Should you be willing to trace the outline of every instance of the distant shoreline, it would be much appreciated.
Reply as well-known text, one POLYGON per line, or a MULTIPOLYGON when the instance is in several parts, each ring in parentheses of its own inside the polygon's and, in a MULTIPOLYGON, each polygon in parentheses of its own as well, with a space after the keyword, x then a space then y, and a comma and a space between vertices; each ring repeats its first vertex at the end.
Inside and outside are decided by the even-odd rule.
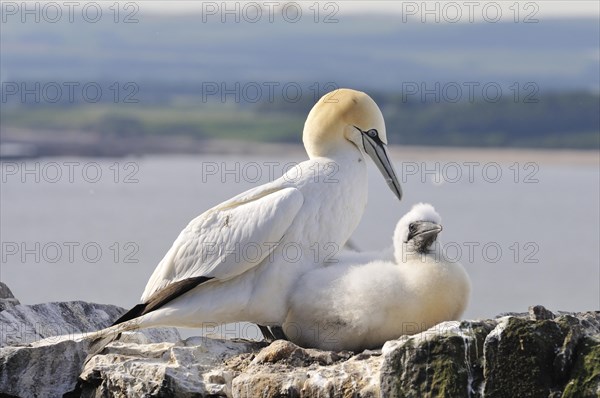
POLYGON ((393 146, 390 151, 393 157, 402 161, 411 160, 437 160, 466 162, 471 161, 480 161, 504 163, 511 163, 518 162, 522 163, 533 162, 546 164, 575 165, 600 165, 600 151, 596 149, 585 150, 577 149, 539 149, 506 147, 502 148, 460 147, 435 147, 413 146, 393 146))
MULTIPOLYGON (((301 143, 271 143, 251 141, 227 140, 206 140, 180 135, 169 137, 163 136, 123 137, 108 137, 89 132, 68 131, 62 132, 19 129, 3 129, 0 133, 0 144, 4 149, 0 159, 5 160, 65 156, 88 157, 108 157, 170 155, 218 154, 222 155, 287 156, 304 157, 305 153, 301 143)), ((525 162, 534 162, 547 164, 588 165, 600 165, 600 151, 596 149, 583 150, 577 149, 545 149, 502 147, 493 148, 485 147, 394 146, 390 147, 391 156, 397 161, 430 161, 437 160, 462 162, 481 161, 504 163, 525 162)))

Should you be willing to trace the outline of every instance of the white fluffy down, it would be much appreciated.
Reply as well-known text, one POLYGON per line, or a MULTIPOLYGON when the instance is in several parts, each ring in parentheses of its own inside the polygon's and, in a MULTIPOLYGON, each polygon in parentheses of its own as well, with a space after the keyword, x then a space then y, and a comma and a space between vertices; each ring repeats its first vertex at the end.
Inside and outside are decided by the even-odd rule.
MULTIPOLYGON (((296 344, 330 350, 351 350, 356 351, 379 347, 387 341, 403 335, 416 333, 429 328, 443 321, 459 319, 466 307, 470 291, 469 279, 461 264, 449 262, 438 253, 406 257, 406 262, 389 261, 389 251, 385 259, 358 263, 346 255, 340 263, 315 270, 304 275, 299 281, 290 297, 289 312, 283 327, 288 338, 296 344)), ((440 223, 441 219, 430 204, 418 204, 398 222, 393 246, 402 245, 398 231, 408 227, 411 222, 420 220, 440 223)))
POLYGON ((394 235, 394 246, 398 246, 402 243, 406 243, 408 238, 409 226, 412 222, 419 221, 425 221, 434 222, 437 224, 441 224, 441 218, 432 205, 427 203, 418 203, 413 206, 411 210, 400 219, 396 227, 394 235))

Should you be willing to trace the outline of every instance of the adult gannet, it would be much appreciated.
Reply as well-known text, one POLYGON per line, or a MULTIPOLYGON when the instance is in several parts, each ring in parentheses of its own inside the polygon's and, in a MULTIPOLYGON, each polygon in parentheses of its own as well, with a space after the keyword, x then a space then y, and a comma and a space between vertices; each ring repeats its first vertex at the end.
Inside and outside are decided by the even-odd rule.
POLYGON ((470 291, 469 278, 462 266, 445 258, 436 239, 442 229, 440 216, 431 205, 420 203, 400 219, 396 227, 393 240, 394 261, 378 260, 363 263, 360 255, 353 260, 350 254, 345 255, 338 263, 312 270, 301 277, 289 299, 289 312, 283 327, 284 332, 291 341, 302 346, 338 351, 343 350, 359 351, 379 347, 387 341, 405 334, 411 334, 423 331, 443 321, 458 319, 465 309, 470 291))
POLYGON ((396 196, 401 199, 401 188, 386 151, 386 130, 382 114, 375 102, 365 93, 348 89, 338 89, 323 96, 309 113, 303 131, 303 141, 309 158, 277 180, 247 191, 210 209, 191 221, 180 234, 153 273, 141 297, 141 302, 115 322, 119 330, 160 326, 199 327, 208 324, 246 321, 264 325, 281 325, 287 313, 287 297, 291 287, 304 272, 322 265, 322 258, 329 254, 327 248, 341 247, 358 225, 367 202, 367 170, 365 154, 372 158, 396 196))

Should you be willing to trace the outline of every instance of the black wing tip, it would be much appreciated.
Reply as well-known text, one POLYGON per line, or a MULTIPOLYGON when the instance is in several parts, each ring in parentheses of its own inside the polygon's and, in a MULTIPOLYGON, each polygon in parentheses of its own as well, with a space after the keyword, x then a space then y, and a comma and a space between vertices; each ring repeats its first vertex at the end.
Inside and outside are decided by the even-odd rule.
POLYGON ((212 277, 199 276, 178 281, 171 284, 156 292, 150 297, 146 303, 138 304, 132 308, 115 321, 112 326, 117 325, 136 318, 156 310, 160 308, 167 303, 180 296, 197 286, 212 279, 212 277))
POLYGON ((112 324, 112 326, 114 326, 120 324, 138 317, 144 314, 147 304, 141 303, 143 304, 138 304, 125 313, 112 324))

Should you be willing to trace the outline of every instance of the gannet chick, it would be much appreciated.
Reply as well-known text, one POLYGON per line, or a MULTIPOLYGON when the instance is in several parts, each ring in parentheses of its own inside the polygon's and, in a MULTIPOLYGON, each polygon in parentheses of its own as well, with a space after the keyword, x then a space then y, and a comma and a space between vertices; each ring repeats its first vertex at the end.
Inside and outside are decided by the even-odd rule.
MULTIPOLYGON (((413 334, 427 329, 443 321, 459 319, 467 304, 470 292, 470 283, 467 273, 459 263, 450 261, 443 255, 440 244, 436 242, 437 236, 442 229, 440 216, 431 205, 419 203, 400 219, 396 227, 393 239, 394 261, 377 260, 364 263, 359 252, 354 260, 350 254, 344 254, 339 263, 310 271, 301 278, 295 287, 289 302, 290 310, 282 329, 289 340, 301 346, 337 351, 344 350, 360 351, 380 347, 387 341, 406 334, 413 334)), ((387 251, 383 251, 382 256, 387 257, 387 251)))
MULTIPOLYGON (((397 197, 401 198, 400 184, 386 150, 386 128, 382 113, 374 101, 365 93, 348 89, 338 89, 323 96, 315 105, 307 117, 302 137, 309 159, 293 167, 281 178, 242 193, 206 211, 194 219, 184 228, 151 276, 141 297, 141 302, 116 321, 112 329, 104 330, 103 334, 114 334, 124 330, 160 326, 200 327, 217 324, 246 321, 266 326, 282 324, 288 312, 287 298, 293 285, 304 272, 322 265, 323 259, 315 257, 316 244, 322 253, 327 245, 341 247, 349 238, 361 219, 367 202, 367 156, 372 159, 397 197)), ((104 338, 98 348, 108 340, 104 338)))

